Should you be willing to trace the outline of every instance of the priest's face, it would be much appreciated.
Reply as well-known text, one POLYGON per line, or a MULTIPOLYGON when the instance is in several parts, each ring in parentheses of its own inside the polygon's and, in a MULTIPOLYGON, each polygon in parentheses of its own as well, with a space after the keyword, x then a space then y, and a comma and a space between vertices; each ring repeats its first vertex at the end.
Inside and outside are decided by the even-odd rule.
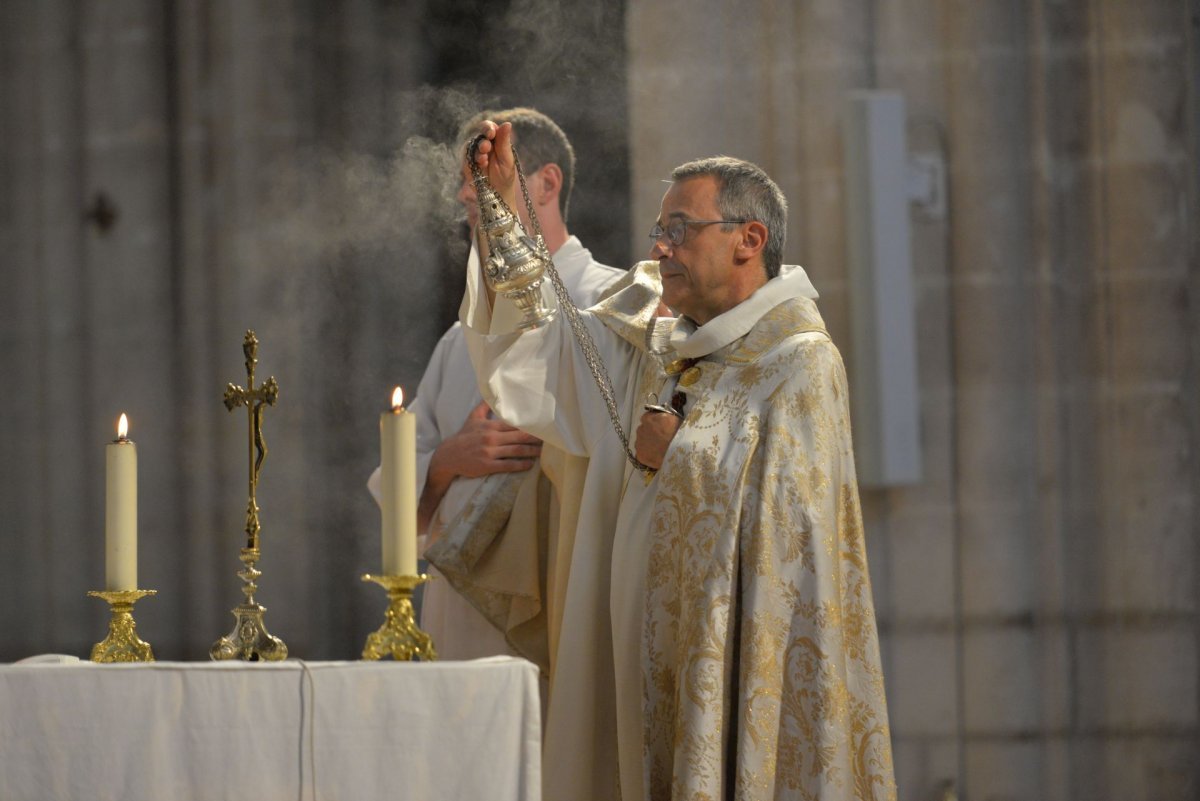
POLYGON ((682 241, 676 244, 666 232, 655 240, 649 257, 658 261, 663 289, 663 300, 673 311, 687 316, 701 325, 740 302, 734 283, 735 250, 740 238, 739 225, 693 224, 699 221, 714 221, 723 218, 717 206, 718 186, 716 177, 698 176, 673 183, 663 198, 657 225, 668 230, 674 222, 677 231, 682 221, 682 241))

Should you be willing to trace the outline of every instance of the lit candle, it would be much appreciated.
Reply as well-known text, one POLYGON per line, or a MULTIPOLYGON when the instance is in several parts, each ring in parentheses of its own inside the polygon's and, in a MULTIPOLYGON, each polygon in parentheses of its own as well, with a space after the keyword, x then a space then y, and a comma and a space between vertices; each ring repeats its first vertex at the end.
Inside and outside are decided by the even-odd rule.
POLYGON ((401 387, 396 387, 392 397, 392 408, 381 415, 381 471, 382 521, 381 525, 383 568, 384 575, 417 575, 416 536, 416 492, 415 415, 402 409, 403 395, 401 387))
POLYGON ((137 456, 135 443, 128 438, 128 422, 125 414, 121 414, 117 428, 118 438, 106 447, 106 590, 113 591, 137 589, 137 456))

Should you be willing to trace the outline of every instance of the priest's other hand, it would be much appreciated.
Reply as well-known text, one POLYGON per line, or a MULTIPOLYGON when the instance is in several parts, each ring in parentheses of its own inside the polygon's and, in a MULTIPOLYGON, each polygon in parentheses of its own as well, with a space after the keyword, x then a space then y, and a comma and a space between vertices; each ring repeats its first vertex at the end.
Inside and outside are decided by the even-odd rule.
POLYGON ((540 454, 542 444, 539 439, 489 415, 491 411, 486 402, 482 402, 472 410, 460 431, 442 442, 431 457, 429 472, 471 478, 502 472, 517 472, 529 469, 540 454))
POLYGON ((663 412, 646 411, 642 416, 636 431, 635 444, 635 454, 639 461, 656 470, 660 468, 670 443, 682 422, 681 418, 675 415, 663 412))
POLYGON ((490 416, 490 409, 484 401, 472 410, 463 426, 457 433, 443 441, 432 454, 424 486, 418 504, 417 521, 419 533, 427 533, 434 514, 453 481, 459 477, 479 477, 501 472, 519 472, 531 468, 542 450, 540 440, 490 416))

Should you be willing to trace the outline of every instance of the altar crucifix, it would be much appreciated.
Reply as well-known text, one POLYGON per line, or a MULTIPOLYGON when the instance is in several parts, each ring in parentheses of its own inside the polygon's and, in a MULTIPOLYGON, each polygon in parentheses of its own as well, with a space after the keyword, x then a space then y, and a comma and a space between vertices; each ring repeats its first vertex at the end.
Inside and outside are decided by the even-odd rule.
POLYGON ((264 405, 276 405, 279 389, 275 378, 271 376, 258 388, 254 387, 254 377, 257 360, 258 341, 253 330, 247 330, 243 345, 248 380, 246 388, 228 383, 224 395, 224 404, 229 412, 242 405, 247 408, 249 427, 249 496, 246 521, 247 548, 258 550, 260 526, 256 498, 258 479, 267 450, 262 431, 264 405))
POLYGON ((229 411, 244 405, 248 412, 249 434, 249 462, 248 499, 245 530, 248 542, 239 555, 245 569, 238 573, 244 584, 245 601, 233 610, 237 622, 233 631, 216 642, 209 651, 214 660, 239 659, 250 661, 266 660, 271 661, 284 660, 287 655, 287 648, 283 641, 267 632, 262 618, 266 608, 255 601, 256 581, 262 573, 255 567, 260 555, 260 524, 256 493, 260 472, 267 453, 263 429, 264 406, 275 404, 278 398, 278 384, 273 376, 256 389, 254 384, 257 359, 258 340, 253 330, 247 330, 243 344, 248 381, 245 388, 228 383, 224 395, 224 404, 229 411))

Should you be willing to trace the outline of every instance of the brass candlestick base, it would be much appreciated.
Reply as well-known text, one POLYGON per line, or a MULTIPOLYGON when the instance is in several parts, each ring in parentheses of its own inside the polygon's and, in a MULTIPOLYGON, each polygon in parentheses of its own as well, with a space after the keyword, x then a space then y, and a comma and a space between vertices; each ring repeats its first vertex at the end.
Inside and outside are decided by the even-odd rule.
POLYGON ((287 658, 288 648, 281 639, 272 635, 266 630, 263 618, 266 608, 256 602, 253 596, 257 588, 256 579, 262 574, 255 566, 260 554, 258 548, 242 548, 240 558, 246 568, 237 574, 243 579, 244 585, 242 590, 246 597, 245 602, 231 610, 237 620, 232 633, 217 640, 210 649, 210 658, 218 661, 236 659, 247 661, 279 661, 287 658))
POLYGON ((89 596, 98 597, 109 603, 112 614, 106 639, 94 646, 91 652, 91 661, 99 663, 139 662, 151 662, 155 661, 150 645, 139 638, 136 632, 136 625, 132 613, 134 603, 144 597, 156 594, 157 590, 127 590, 125 591, 88 591, 89 596))
POLYGON ((385 614, 385 623, 376 631, 369 635, 362 654, 364 660, 379 660, 388 656, 397 661, 412 661, 415 657, 425 661, 433 661, 437 659, 431 636, 417 627, 411 599, 415 588, 430 578, 424 574, 417 576, 393 575, 378 576, 369 574, 363 576, 361 580, 375 582, 386 589, 389 599, 389 604, 385 614))

